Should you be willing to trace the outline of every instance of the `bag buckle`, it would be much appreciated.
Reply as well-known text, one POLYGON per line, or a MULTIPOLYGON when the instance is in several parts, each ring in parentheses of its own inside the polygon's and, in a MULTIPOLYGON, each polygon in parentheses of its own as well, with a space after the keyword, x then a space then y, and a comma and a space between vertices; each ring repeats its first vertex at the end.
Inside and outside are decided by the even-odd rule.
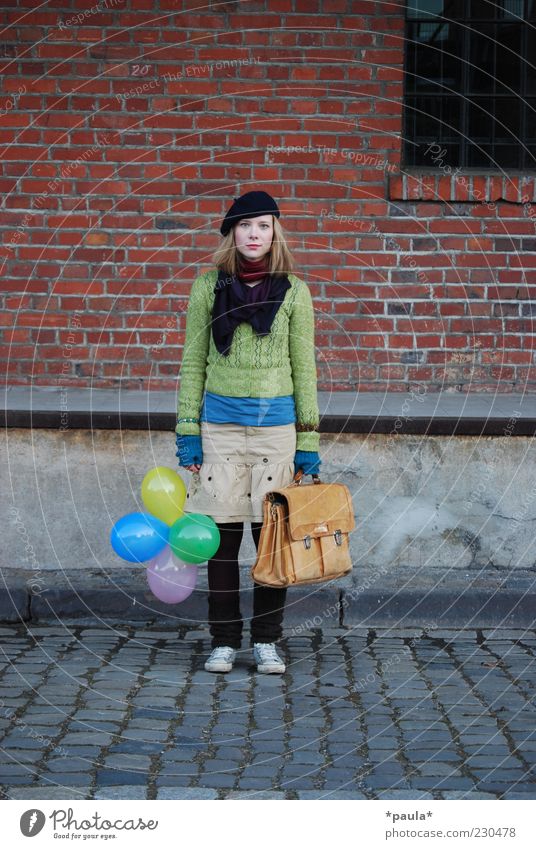
POLYGON ((334 535, 335 541, 338 546, 342 545, 342 533, 340 529, 337 529, 334 533, 334 535))
POLYGON ((304 538, 304 544, 306 549, 310 549, 311 547, 311 539, 310 535, 306 535, 304 538))

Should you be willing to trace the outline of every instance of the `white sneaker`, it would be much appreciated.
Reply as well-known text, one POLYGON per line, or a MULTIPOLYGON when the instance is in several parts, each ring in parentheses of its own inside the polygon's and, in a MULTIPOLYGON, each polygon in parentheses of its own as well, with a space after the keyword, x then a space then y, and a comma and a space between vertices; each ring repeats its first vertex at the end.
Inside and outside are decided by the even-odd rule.
POLYGON ((257 671, 260 673, 284 673, 286 668, 285 664, 279 656, 276 651, 274 643, 254 643, 253 650, 254 659, 257 664, 257 671))
POLYGON ((205 670, 211 672, 228 672, 232 670, 233 664, 236 657, 236 650, 228 646, 220 646, 213 649, 209 657, 204 665, 205 670))

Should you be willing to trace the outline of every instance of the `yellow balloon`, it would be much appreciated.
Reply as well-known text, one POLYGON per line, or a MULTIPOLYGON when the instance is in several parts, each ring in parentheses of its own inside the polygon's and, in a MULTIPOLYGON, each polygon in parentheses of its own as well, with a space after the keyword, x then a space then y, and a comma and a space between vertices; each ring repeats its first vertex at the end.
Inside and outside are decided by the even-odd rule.
POLYGON ((170 526, 183 515, 183 507, 186 497, 186 487, 180 475, 171 468, 160 466, 150 470, 145 476, 142 483, 141 494, 143 502, 149 512, 170 526))

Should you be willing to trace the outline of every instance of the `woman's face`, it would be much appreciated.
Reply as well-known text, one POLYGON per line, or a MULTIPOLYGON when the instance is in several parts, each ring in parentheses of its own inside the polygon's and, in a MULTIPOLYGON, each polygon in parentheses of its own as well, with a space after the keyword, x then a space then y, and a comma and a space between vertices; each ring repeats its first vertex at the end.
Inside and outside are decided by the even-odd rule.
POLYGON ((268 214, 249 219, 243 218, 234 226, 234 234, 235 244, 240 254, 250 259, 257 259, 266 255, 269 251, 271 247, 273 236, 273 222, 271 214, 268 214))

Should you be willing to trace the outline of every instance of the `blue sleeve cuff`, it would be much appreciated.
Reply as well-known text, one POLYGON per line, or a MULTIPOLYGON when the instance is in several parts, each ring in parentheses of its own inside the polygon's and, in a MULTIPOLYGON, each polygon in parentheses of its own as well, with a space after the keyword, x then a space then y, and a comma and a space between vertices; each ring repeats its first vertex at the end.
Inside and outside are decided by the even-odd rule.
POLYGON ((176 455, 179 459, 180 466, 187 466, 195 464, 202 464, 203 460, 202 443, 201 437, 197 435, 186 435, 176 434, 176 444, 177 448, 176 455))
POLYGON ((294 460, 295 468, 295 475, 300 468, 304 470, 304 474, 319 474, 321 462, 318 452, 313 452, 298 450, 295 454, 294 460))

